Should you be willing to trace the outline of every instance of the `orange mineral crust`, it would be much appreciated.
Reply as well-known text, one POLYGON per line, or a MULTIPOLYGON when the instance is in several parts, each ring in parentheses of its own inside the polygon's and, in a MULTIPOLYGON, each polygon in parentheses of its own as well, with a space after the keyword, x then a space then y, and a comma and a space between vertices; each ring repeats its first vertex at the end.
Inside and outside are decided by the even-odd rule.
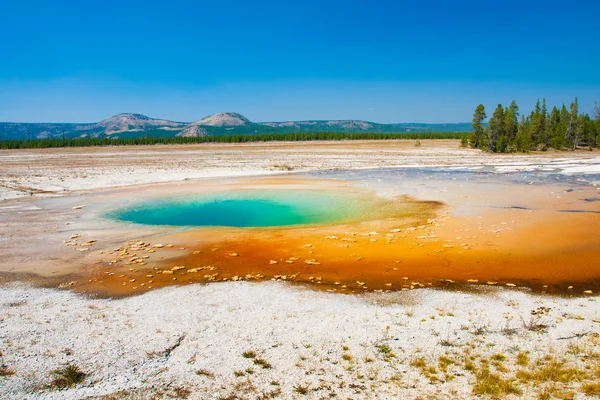
MULTIPOLYGON (((412 212, 394 216, 392 207, 384 208, 390 215, 376 219, 356 221, 345 225, 271 228, 206 228, 187 231, 160 239, 165 244, 153 245, 131 241, 120 249, 121 258, 109 266, 97 265, 89 270, 91 277, 84 284, 76 285, 76 290, 89 291, 106 295, 126 295, 172 284, 185 284, 194 282, 251 281, 276 280, 308 285, 312 288, 347 293, 381 290, 407 290, 431 286, 452 287, 463 284, 522 286, 549 293, 596 293, 600 287, 600 247, 596 233, 600 227, 600 215, 593 212, 570 213, 552 210, 486 209, 474 215, 454 215, 452 210, 437 203, 404 198, 404 203, 412 212), (139 258, 148 251, 148 258, 139 258)), ((109 256, 114 259, 118 252, 109 256)))

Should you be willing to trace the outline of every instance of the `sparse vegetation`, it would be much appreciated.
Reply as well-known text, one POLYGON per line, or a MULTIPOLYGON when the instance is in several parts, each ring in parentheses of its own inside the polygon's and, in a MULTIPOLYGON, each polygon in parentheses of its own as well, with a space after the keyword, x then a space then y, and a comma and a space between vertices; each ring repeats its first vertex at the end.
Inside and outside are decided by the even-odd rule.
POLYGON ((68 364, 63 367, 59 369, 52 371, 52 374, 54 377, 51 383, 51 387, 56 388, 64 388, 73 386, 79 383, 83 382, 87 375, 77 365, 68 364))
POLYGON ((521 352, 517 354, 516 360, 516 364, 523 367, 527 366, 529 362, 529 356, 528 352, 521 352))
POLYGON ((384 357, 395 357, 395 356, 390 346, 386 344, 379 344, 375 346, 378 349, 380 353, 384 355, 384 357))
POLYGON ((214 373, 206 369, 200 369, 196 371, 196 374, 200 376, 204 376, 212 378, 214 377, 214 373))
POLYGON ((273 169, 277 169, 287 171, 292 171, 294 168, 291 166, 287 164, 284 164, 274 163, 272 166, 273 169))
POLYGON ((242 355, 244 358, 251 359, 256 357, 256 353, 253 351, 246 351, 242 353, 242 355))
POLYGON ((5 376, 9 376, 14 374, 14 371, 7 366, 3 364, 4 365, 0 365, 0 376, 4 377, 5 376))
POLYGON ((583 392, 588 396, 600 396, 600 382, 593 382, 595 383, 590 383, 582 385, 583 392))
POLYGON ((455 364, 455 362, 453 360, 446 356, 440 356, 438 359, 438 365, 441 371, 443 372, 447 372, 448 367, 451 365, 455 364))
POLYGON ((557 361, 554 357, 548 355, 545 359, 539 360, 529 371, 521 370, 517 371, 517 378, 523 382, 557 382, 566 383, 584 378, 585 374, 577 369, 565 367, 565 363, 557 361))
POLYGON ((299 384, 295 386, 294 387, 294 391, 299 394, 305 395, 308 394, 308 386, 304 386, 304 385, 299 384))
POLYGON ((268 369, 272 368, 271 364, 266 361, 266 360, 259 358, 255 358, 254 357, 253 362, 255 365, 258 365, 264 369, 268 369))
POLYGON ((487 367, 483 367, 476 375, 476 382, 473 388, 473 393, 478 394, 496 396, 501 396, 511 394, 519 395, 523 392, 514 385, 512 381, 501 378, 499 375, 491 373, 487 367))
POLYGON ((410 365, 416 368, 423 369, 425 368, 427 364, 426 363, 424 358, 422 357, 420 357, 415 359, 410 362, 410 365))

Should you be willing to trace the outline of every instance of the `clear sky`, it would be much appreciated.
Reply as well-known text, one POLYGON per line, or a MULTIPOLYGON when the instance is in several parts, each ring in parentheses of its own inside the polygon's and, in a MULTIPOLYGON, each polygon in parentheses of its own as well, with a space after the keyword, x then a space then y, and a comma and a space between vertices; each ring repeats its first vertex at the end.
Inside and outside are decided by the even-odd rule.
POLYGON ((550 105, 567 103, 578 95, 582 111, 591 112, 594 101, 600 101, 600 0, 595 0, 413 1, 231 1, 225 0, 203 1, 118 1, 0 0, 0 121, 94 122, 120 112, 137 112, 161 118, 190 122, 217 111, 237 111, 254 121, 319 119, 363 119, 378 122, 468 122, 477 103, 484 103, 490 115, 494 105, 516 99, 522 111, 530 110, 537 97, 546 97, 550 105))

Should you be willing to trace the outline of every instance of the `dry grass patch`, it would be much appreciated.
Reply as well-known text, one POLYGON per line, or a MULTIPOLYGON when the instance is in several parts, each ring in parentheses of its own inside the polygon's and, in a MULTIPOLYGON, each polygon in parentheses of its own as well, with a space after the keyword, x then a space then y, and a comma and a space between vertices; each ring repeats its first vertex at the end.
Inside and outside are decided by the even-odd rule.
POLYGON ((520 366, 525 367, 529 364, 529 356, 528 352, 521 352, 517 354, 516 360, 516 364, 520 366))
POLYGON ((50 385, 53 388, 62 388, 71 387, 75 385, 84 381, 87 375, 77 365, 67 364, 62 368, 52 371, 52 374, 54 377, 50 385))
POLYGON ((256 357, 256 353, 253 351, 246 351, 242 353, 242 356, 245 358, 251 359, 256 357))
POLYGON ((196 375, 209 377, 212 378, 214 377, 214 373, 211 372, 211 371, 204 369, 200 369, 196 371, 196 375))
POLYGON ((473 388, 473 394, 489 395, 493 397, 497 397, 512 394, 519 395, 523 392, 516 386, 515 386, 512 380, 503 379, 501 376, 493 373, 487 368, 484 368, 475 374, 476 382, 473 388))
POLYGON ((254 364, 259 366, 263 368, 264 369, 270 369, 272 368, 271 364, 266 361, 266 360, 259 358, 255 358, 253 361, 254 364))
POLYGON ((600 396, 600 382, 596 382, 594 383, 584 384, 582 387, 582 391, 588 396, 600 396))
POLYGON ((0 365, 0 376, 10 376, 14 374, 14 370, 10 369, 8 366, 4 365, 0 365))
POLYGON ((543 359, 538 360, 534 366, 529 371, 521 370, 517 371, 516 377, 521 381, 525 383, 533 383, 538 384, 542 382, 552 382, 569 383, 576 380, 579 381, 586 378, 586 374, 583 372, 573 368, 566 367, 564 362, 559 362, 553 356, 548 356, 543 359))

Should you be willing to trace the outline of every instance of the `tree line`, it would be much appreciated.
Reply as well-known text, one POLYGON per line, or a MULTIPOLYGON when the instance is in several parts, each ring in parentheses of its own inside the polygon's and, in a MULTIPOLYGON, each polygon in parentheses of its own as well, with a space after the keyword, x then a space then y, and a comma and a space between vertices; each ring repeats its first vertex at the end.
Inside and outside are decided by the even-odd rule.
POLYGON ((218 143, 242 143, 276 141, 313 141, 358 140, 381 140, 410 139, 414 140, 423 139, 466 139, 470 133, 444 132, 440 133, 355 133, 322 132, 318 133, 263 134, 245 134, 218 136, 188 137, 149 137, 127 138, 92 137, 80 138, 53 138, 26 140, 8 140, 0 141, 0 149, 54 148, 65 147, 107 146, 171 144, 218 143))
POLYGON ((600 105, 595 104, 594 113, 595 120, 585 113, 580 113, 577 97, 567 108, 564 103, 560 109, 555 106, 548 112, 545 98, 540 102, 538 98, 534 108, 528 116, 519 115, 519 108, 514 99, 508 107, 504 107, 499 103, 485 127, 484 121, 487 117, 484 105, 478 105, 474 111, 472 123, 473 131, 469 136, 461 141, 463 145, 492 152, 526 152, 534 150, 546 151, 551 148, 559 150, 598 147, 600 140, 600 105))

